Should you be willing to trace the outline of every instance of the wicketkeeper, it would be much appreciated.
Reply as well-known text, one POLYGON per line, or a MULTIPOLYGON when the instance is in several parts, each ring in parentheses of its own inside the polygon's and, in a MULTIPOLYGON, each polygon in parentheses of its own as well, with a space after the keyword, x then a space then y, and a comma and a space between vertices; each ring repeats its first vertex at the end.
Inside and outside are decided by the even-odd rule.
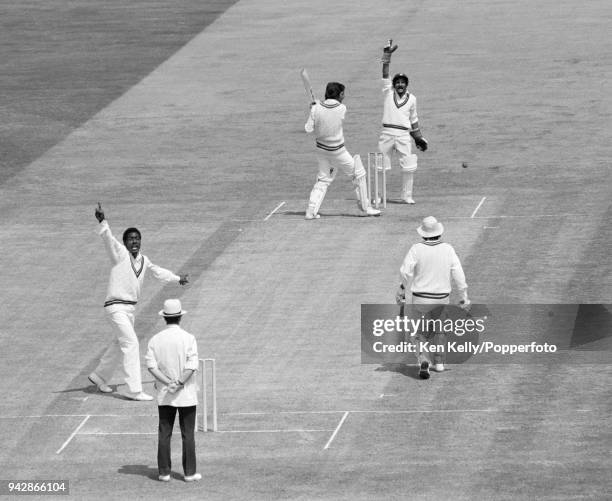
POLYGON ((345 93, 345 86, 337 82, 329 82, 326 88, 324 101, 312 103, 308 119, 305 125, 306 133, 315 133, 316 143, 316 154, 319 168, 316 181, 310 195, 305 218, 310 219, 320 218, 318 212, 330 184, 335 178, 336 171, 339 169, 351 178, 359 193, 359 207, 368 216, 379 216, 381 211, 372 208, 367 191, 366 173, 359 155, 351 156, 344 145, 343 126, 346 110, 346 106, 342 103, 345 93))
POLYGON ((389 40, 388 45, 384 47, 382 59, 382 77, 384 102, 383 106, 382 129, 378 144, 379 151, 384 154, 384 169, 391 169, 391 156, 394 152, 398 157, 402 176, 401 201, 407 204, 414 204, 413 193, 413 177, 417 167, 417 155, 412 153, 412 139, 420 151, 427 151, 428 143, 421 133, 417 113, 417 101, 415 96, 407 91, 409 80, 405 74, 401 73, 396 74, 391 81, 389 77, 389 69, 392 53, 397 49, 397 45, 391 46, 393 41, 389 40))

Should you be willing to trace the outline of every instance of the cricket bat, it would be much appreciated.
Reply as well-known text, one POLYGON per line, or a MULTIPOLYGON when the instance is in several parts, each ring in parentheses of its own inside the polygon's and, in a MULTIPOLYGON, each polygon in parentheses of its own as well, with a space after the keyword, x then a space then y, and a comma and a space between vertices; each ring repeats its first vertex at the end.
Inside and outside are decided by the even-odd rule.
POLYGON ((312 103, 316 102, 316 99, 314 94, 309 76, 307 70, 303 67, 300 72, 304 87, 312 103))

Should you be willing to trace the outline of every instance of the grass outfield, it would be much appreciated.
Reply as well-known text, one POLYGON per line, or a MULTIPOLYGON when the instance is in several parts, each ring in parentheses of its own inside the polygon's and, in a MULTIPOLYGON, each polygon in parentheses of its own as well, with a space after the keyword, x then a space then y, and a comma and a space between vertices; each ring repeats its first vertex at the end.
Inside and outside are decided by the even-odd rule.
MULTIPOLYGON (((463 261, 473 301, 490 304, 549 304, 612 303, 608 108, 603 83, 611 79, 612 57, 605 43, 611 7, 599 0, 577 7, 569 1, 440 3, 382 1, 368 6, 341 0, 331 13, 327 2, 281 2, 277 0, 170 4, 140 0, 125 6, 33 2, 3 7, 0 116, 4 154, 0 176, 0 223, 2 282, 0 293, 0 339, 5 362, 0 369, 3 480, 67 479, 74 499, 476 499, 606 499, 610 491, 609 338, 601 337, 589 344, 529 363, 458 364, 424 382, 412 370, 360 364, 360 304, 393 302, 400 262, 418 236, 414 230, 425 215, 437 215, 463 261), (165 297, 180 297, 187 311, 183 326, 197 337, 201 356, 217 358, 220 432, 197 435, 200 483, 182 483, 179 434, 174 434, 174 479, 167 485, 156 481, 156 407, 94 392, 86 378, 113 336, 102 309, 110 266, 95 231, 94 206, 100 200, 115 234, 134 224, 143 231, 143 250, 155 263, 192 277, 186 289, 147 282, 135 322, 142 344, 163 325, 156 314, 165 297), (380 118, 380 49, 389 37, 399 44, 390 70, 409 73, 429 151, 419 155, 414 207, 390 204, 381 218, 359 217, 350 180, 338 177, 328 192, 318 221, 304 221, 304 208, 316 171, 312 140, 302 132, 308 106, 298 71, 307 66, 318 96, 329 79, 347 84, 346 144, 353 154, 375 150, 380 118)), ((398 196, 398 168, 389 175, 390 197, 398 196)), ((555 322, 541 321, 530 328, 548 334, 555 322)), ((499 337, 512 336, 511 324, 499 337)))

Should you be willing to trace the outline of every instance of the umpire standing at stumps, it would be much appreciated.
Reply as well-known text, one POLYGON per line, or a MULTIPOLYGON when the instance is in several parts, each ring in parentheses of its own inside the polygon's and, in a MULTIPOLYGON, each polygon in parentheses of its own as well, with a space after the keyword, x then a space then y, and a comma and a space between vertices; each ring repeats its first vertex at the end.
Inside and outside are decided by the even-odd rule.
POLYGON ((175 418, 178 410, 182 441, 182 463, 184 474, 184 480, 188 482, 200 480, 201 476, 196 470, 195 433, 197 398, 197 387, 196 378, 191 376, 198 370, 198 351, 195 337, 181 328, 179 324, 186 311, 182 310, 181 302, 177 299, 167 299, 159 314, 164 317, 167 327, 149 340, 146 358, 147 368, 156 379, 157 399, 159 415, 158 442, 158 466, 159 480, 166 482, 170 480, 171 464, 171 441, 175 418))
MULTIPOLYGON (((460 297, 460 304, 462 308, 469 309, 470 301, 467 294, 467 285, 464 272, 460 261, 454 249, 450 244, 441 241, 441 237, 444 231, 443 225, 432 215, 423 219, 422 223, 417 229, 417 233, 424 239, 410 248, 400 268, 401 283, 396 294, 396 300, 398 304, 410 303, 416 305, 415 309, 421 313, 426 314, 436 309, 438 305, 445 305, 449 304, 452 287, 451 279, 455 281, 460 297)), ((429 340, 426 333, 420 332, 410 338, 416 347, 416 354, 420 370, 418 375, 423 379, 428 379, 430 375, 429 370, 431 362, 429 354, 421 350, 421 343, 429 340)), ((444 368, 440 355, 436 353, 436 362, 434 368, 437 372, 442 372, 444 368)))

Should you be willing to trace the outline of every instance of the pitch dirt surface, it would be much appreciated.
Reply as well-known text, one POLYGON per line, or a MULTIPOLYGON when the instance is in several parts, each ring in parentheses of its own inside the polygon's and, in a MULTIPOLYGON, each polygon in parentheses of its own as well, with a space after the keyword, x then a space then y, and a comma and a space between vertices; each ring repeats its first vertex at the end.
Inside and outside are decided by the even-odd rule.
MULTIPOLYGON (((524 1, 413 2, 382 0, 369 5, 348 0, 326 1, 245 0, 210 3, 135 0, 131 2, 19 2, 1 6, 2 28, 0 223, 2 281, 0 308, 2 349, 0 423, 2 479, 68 479, 73 499, 555 499, 605 499, 610 494, 610 342, 605 337, 579 351, 567 351, 525 364, 461 364, 422 382, 414 369, 360 364, 360 304, 393 302, 399 266, 424 215, 438 216, 464 264, 472 300, 481 303, 612 303, 611 260, 610 105, 606 87, 612 76, 609 40, 610 2, 524 1), (94 206, 99 200, 116 235, 130 224, 143 230, 143 252, 160 265, 191 276, 189 287, 162 287, 149 277, 136 319, 142 346, 162 325, 157 314, 165 297, 179 297, 188 312, 183 326, 197 336, 201 355, 217 359, 219 433, 197 434, 200 483, 181 482, 179 434, 174 438, 174 478, 168 485, 156 481, 156 406, 94 392, 86 378, 113 336, 102 309, 110 265, 95 231, 94 206), (419 155, 414 207, 390 203, 381 218, 360 218, 349 179, 338 177, 328 192, 318 221, 304 221, 304 208, 316 172, 313 142, 302 130, 308 107, 298 70, 307 67, 319 97, 326 81, 339 80, 347 85, 346 143, 352 153, 375 151, 380 119, 380 49, 389 37, 399 44, 390 70, 408 72, 430 151, 419 155)), ((399 174, 396 167, 389 177, 390 197, 397 196, 399 174)))

